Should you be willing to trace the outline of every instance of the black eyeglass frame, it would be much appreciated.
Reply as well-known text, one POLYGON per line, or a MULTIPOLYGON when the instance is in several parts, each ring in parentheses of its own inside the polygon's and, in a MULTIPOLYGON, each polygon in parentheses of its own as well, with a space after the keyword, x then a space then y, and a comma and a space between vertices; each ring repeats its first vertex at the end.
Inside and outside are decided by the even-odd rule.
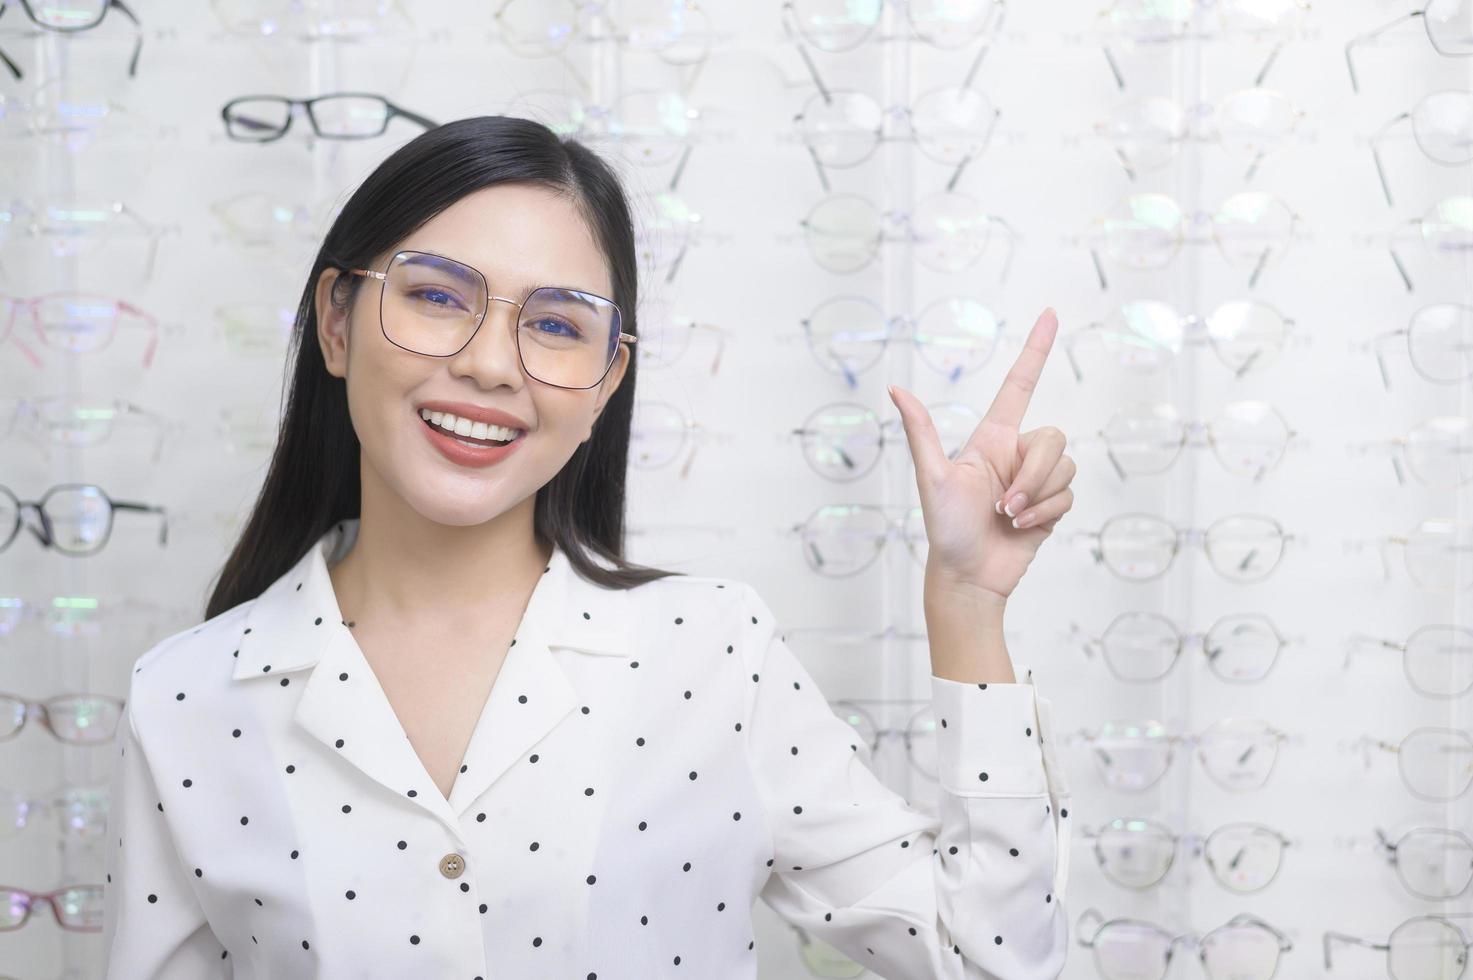
MULTIPOLYGON (((104 19, 108 10, 115 7, 130 20, 138 31, 129 65, 128 73, 129 77, 135 77, 143 39, 141 23, 137 17, 122 0, 108 0, 102 6, 96 19, 84 24, 76 24, 64 27, 48 24, 36 16, 29 0, 0 0, 0 17, 12 2, 17 2, 32 22, 42 29, 60 33, 73 33, 94 28, 104 19)), ((20 67, 1 50, 0 58, 16 80, 22 80, 24 76, 20 67)))
POLYGON ((612 300, 586 290, 546 285, 533 288, 521 302, 491 293, 486 276, 476 268, 451 257, 422 250, 402 249, 396 251, 387 261, 383 271, 356 268, 342 270, 350 274, 378 280, 380 285, 379 298, 379 317, 381 332, 387 341, 400 349, 422 356, 443 358, 457 356, 472 342, 484 322, 491 302, 497 301, 507 303, 517 308, 519 317, 512 324, 514 332, 519 327, 521 309, 540 291, 548 289, 591 297, 609 305, 614 311, 616 317, 612 334, 618 339, 612 344, 607 363, 596 381, 586 386, 559 385, 538 377, 529 370, 522 354, 519 333, 514 334, 519 363, 524 373, 540 383, 567 390, 588 390, 596 387, 603 382, 617 357, 619 343, 635 344, 638 336, 621 331, 624 320, 622 308, 612 300), (487 303, 476 316, 477 324, 460 348, 447 354, 428 354, 399 344, 390 337, 383 319, 383 292, 388 280, 388 271, 399 256, 408 254, 427 256, 456 264, 472 272, 480 279, 487 303))
POLYGON ((86 557, 102 551, 110 539, 115 513, 119 510, 159 514, 161 520, 159 542, 160 546, 167 545, 168 529, 167 512, 163 506, 146 504, 139 502, 114 500, 99 485, 88 483, 64 483, 51 486, 37 501, 22 501, 7 487, 0 485, 0 502, 6 498, 14 505, 15 519, 11 528, 0 544, 0 552, 5 551, 15 540, 23 526, 35 536, 42 546, 72 557, 86 557), (46 511, 46 504, 58 491, 87 490, 95 491, 109 506, 106 528, 100 540, 94 547, 84 550, 74 550, 58 547, 52 523, 46 511), (25 511, 34 511, 42 525, 39 529, 23 520, 25 511))
POLYGON ((295 115, 295 106, 303 106, 314 135, 321 139, 340 140, 372 139, 382 135, 394 117, 403 117, 427 129, 435 129, 439 124, 424 116, 397 105, 380 94, 362 92, 333 92, 305 99, 299 99, 271 94, 258 94, 235 97, 221 107, 221 117, 226 129, 227 137, 233 141, 247 143, 268 143, 283 138, 291 128, 295 115), (381 103, 385 109, 382 123, 376 132, 343 135, 323 132, 313 109, 316 103, 344 98, 369 99, 381 103), (239 136, 234 132, 230 112, 239 104, 254 101, 268 101, 286 104, 285 119, 278 130, 262 137, 239 136))

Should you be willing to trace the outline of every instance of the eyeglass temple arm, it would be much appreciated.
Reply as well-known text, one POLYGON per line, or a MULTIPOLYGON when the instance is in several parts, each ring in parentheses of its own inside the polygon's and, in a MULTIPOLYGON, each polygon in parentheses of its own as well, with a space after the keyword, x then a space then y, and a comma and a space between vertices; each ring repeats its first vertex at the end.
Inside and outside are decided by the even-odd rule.
POLYGON ((112 501, 112 505, 115 510, 124 510, 148 513, 157 513, 161 518, 159 541, 160 546, 166 545, 168 536, 168 519, 166 509, 162 506, 144 504, 135 502, 119 501, 112 501))
POLYGON ((122 0, 110 0, 109 6, 116 8, 131 21, 138 30, 138 35, 135 41, 134 51, 130 60, 128 73, 130 77, 135 77, 143 40, 142 25, 137 17, 122 0))
POLYGON ((1392 128, 1404 120, 1411 120, 1412 116, 1411 112, 1403 112, 1382 126, 1369 140, 1369 146, 1387 205, 1394 205, 1393 197, 1390 190, 1378 144, 1392 128))
POLYGON ((1345 646, 1345 657, 1343 666, 1348 668, 1353 655, 1358 652, 1364 652, 1370 649, 1379 649, 1399 651, 1403 651, 1405 646, 1388 639, 1381 638, 1362 633, 1356 632, 1346 639, 1345 646))
POLYGON ((427 129, 433 129, 440 125, 424 116, 391 103, 389 103, 389 107, 394 115, 400 115, 422 126, 427 129))
MULTIPOLYGON (((15 62, 7 55, 2 51, 0 51, 0 61, 3 61, 16 80, 23 80, 23 72, 15 62)), ((0 15, 2 17, 8 5, 0 1, 0 15)))
POLYGON ((1331 969, 1331 956, 1332 942, 1338 942, 1355 945, 1374 950, 1386 951, 1390 946, 1386 943, 1377 943, 1361 938, 1338 932, 1326 932, 1323 941, 1324 965, 1327 970, 1331 969))
POLYGON ((158 342, 158 327, 157 322, 153 316, 145 311, 125 301, 118 301, 118 309, 142 320, 150 335, 143 359, 143 366, 146 368, 151 366, 158 342))
POLYGON ((1418 10, 1404 14, 1374 30, 1351 39, 1345 46, 1345 56, 1353 91, 1359 93, 1358 81, 1352 57, 1352 49, 1357 45, 1366 43, 1373 40, 1406 20, 1425 15, 1425 10, 1418 10))

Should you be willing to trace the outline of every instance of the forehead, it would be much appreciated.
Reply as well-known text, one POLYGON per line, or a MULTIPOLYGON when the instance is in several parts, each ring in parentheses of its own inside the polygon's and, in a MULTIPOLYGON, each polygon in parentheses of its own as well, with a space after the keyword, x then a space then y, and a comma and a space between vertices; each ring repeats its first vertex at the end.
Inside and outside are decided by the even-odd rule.
POLYGON ((461 198, 407 236, 395 249, 426 251, 449 257, 478 269, 485 277, 493 294, 521 298, 537 286, 552 285, 588 291, 612 299, 612 285, 607 261, 573 198, 541 184, 511 183, 482 188, 461 198))

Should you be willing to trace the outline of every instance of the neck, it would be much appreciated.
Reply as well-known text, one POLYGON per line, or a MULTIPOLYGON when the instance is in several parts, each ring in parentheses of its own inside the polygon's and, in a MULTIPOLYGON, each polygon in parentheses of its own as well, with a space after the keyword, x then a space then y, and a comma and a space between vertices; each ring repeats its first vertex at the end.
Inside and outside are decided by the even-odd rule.
POLYGON ((356 539, 347 555, 328 570, 344 619, 355 626, 366 623, 414 633, 472 634, 521 612, 551 558, 552 544, 539 541, 532 528, 532 497, 525 504, 482 524, 467 526, 444 525, 430 520, 406 507, 386 515, 365 503, 356 539))

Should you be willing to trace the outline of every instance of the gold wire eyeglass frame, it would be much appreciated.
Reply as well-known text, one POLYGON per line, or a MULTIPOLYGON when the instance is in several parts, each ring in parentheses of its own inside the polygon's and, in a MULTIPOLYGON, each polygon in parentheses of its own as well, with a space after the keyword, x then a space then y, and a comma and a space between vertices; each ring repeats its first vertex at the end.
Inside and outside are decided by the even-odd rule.
MULTIPOLYGON (((518 320, 514 322, 514 326, 519 323, 521 311, 528 299, 542 288, 559 288, 596 297, 613 308, 621 325, 623 321, 622 309, 611 300, 583 290, 574 290, 569 287, 536 287, 528 293, 527 299, 520 301, 491 294, 484 274, 470 266, 449 257, 427 252, 416 252, 460 265, 476 273, 486 285, 487 307, 479 313, 476 326, 461 348, 449 354, 428 354, 418 351, 410 352, 431 357, 451 357, 463 351, 475 337, 484 321, 491 302, 498 301, 512 305, 518 312, 518 320)), ((518 358, 524 372, 541 383, 570 390, 585 390, 596 387, 603 381, 617 356, 617 345, 611 353, 602 373, 594 383, 586 386, 572 386, 560 385, 537 378, 527 370, 518 339, 517 344, 518 358)), ((408 351, 388 337, 382 314, 382 286, 386 285, 388 277, 387 270, 401 253, 396 252, 383 272, 359 268, 347 269, 350 274, 379 280, 381 284, 380 303, 380 328, 387 340, 408 351)), ((622 331, 618 332, 618 343, 637 343, 637 336, 622 331)))

